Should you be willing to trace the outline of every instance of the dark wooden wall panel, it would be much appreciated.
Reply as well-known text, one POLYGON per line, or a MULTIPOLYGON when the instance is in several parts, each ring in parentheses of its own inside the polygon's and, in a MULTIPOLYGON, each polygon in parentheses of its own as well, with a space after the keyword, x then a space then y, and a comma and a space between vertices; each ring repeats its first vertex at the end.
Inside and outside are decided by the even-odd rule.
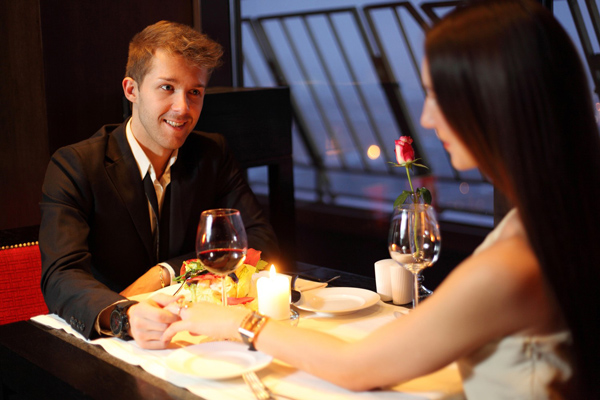
POLYGON ((173 0, 166 2, 162 0, 127 1, 119 0, 89 1, 41 1, 41 20, 47 101, 49 140, 50 153, 60 147, 89 137, 103 125, 109 123, 117 123, 123 120, 123 96, 121 82, 124 76, 129 42, 134 35, 148 25, 161 20, 170 20, 193 26, 193 9, 191 0, 173 0))
POLYGON ((57 148, 85 139, 106 123, 117 123, 123 120, 123 100, 121 84, 124 75, 128 44, 133 35, 148 25, 163 19, 194 25, 194 0, 155 0, 133 1, 114 0, 94 1, 62 0, 0 0, 0 166, 0 230, 37 225, 40 219, 39 205, 41 186, 49 157, 57 148))
POLYGON ((41 39, 38 0, 21 0, 17 1, 1 0, 0 12, 0 229, 34 225, 39 223, 40 215, 39 208, 40 190, 46 165, 49 160, 46 117, 46 106, 41 48, 41 39))

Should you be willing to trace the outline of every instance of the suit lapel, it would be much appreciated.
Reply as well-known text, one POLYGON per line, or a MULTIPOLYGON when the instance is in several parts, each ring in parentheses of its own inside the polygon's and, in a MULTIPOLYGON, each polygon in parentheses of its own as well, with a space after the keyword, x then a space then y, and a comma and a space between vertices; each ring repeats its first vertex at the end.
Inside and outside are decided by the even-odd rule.
POLYGON ((125 130, 126 123, 122 123, 110 135, 107 145, 105 163, 107 173, 122 201, 128 211, 140 237, 144 244, 151 260, 155 258, 153 254, 151 229, 146 197, 144 190, 143 185, 135 159, 127 141, 125 130))
MULTIPOLYGON (((172 167, 171 172, 171 200, 170 204, 171 210, 170 231, 171 249, 181 249, 185 247, 184 243, 186 238, 189 233, 186 228, 189 224, 189 220, 192 214, 192 208, 196 203, 193 197, 196 193, 194 187, 197 183, 195 177, 189 175, 197 175, 197 169, 192 165, 187 165, 186 160, 185 153, 180 150, 177 161, 172 167)), ((172 257, 180 254, 171 254, 172 257)))

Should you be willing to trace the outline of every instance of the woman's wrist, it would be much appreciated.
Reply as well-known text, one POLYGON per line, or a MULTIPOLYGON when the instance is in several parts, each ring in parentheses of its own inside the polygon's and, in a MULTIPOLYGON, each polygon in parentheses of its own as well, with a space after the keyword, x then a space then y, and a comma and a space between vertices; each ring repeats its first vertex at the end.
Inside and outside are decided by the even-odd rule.
POLYGON ((238 339, 240 338, 239 329, 241 325, 247 318, 252 312, 251 310, 243 309, 235 309, 236 312, 234 316, 231 320, 232 323, 229 329, 229 337, 238 339))
POLYGON ((267 316, 262 315, 257 312, 251 312, 245 316, 240 325, 238 331, 244 343, 248 345, 250 350, 256 350, 255 344, 259 336, 265 325, 269 319, 267 316))

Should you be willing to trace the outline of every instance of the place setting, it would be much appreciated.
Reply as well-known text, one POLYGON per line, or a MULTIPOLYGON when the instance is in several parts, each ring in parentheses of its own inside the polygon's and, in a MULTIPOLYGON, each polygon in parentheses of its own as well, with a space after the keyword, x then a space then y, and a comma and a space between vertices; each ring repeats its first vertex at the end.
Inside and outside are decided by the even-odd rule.
MULTIPOLYGON (((327 287, 341 275, 337 275, 325 280, 299 273, 286 274, 277 272, 275 265, 269 265, 260 258, 260 252, 247 247, 247 238, 237 210, 209 210, 202 214, 197 233, 196 250, 199 259, 185 262, 176 280, 176 284, 158 291, 163 293, 183 295, 183 303, 201 301, 219 302, 225 307, 244 307, 276 320, 297 326, 300 320, 300 312, 308 312, 321 316, 332 317, 349 314, 371 307, 379 302, 380 296, 372 291, 349 287, 327 287)), ((236 340, 214 340, 206 337, 206 341, 176 349, 164 358, 164 365, 173 371, 188 377, 210 380, 227 380, 263 369, 273 363, 273 358, 258 351, 249 351, 247 346, 236 340)))
MULTIPOLYGON (((242 307, 291 325, 333 333, 344 340, 357 340, 370 331, 396 317, 395 312, 405 313, 406 308, 394 306, 398 302, 410 302, 414 282, 411 278, 411 273, 391 259, 375 262, 377 292, 359 288, 330 285, 342 276, 334 273, 324 279, 299 272, 288 273, 278 272, 276 266, 261 259, 261 252, 248 247, 245 232, 236 210, 209 210, 211 215, 200 221, 197 236, 196 253, 199 258, 185 261, 176 280, 171 286, 133 298, 141 301, 159 293, 182 296, 180 307, 199 301, 209 301, 227 307, 242 307), (403 298, 395 298, 398 287, 404 288, 403 298), (395 290, 381 289, 381 280, 395 290), (400 270, 409 273, 401 280, 397 277, 400 270)), ((339 395, 345 398, 354 398, 354 393, 335 386, 259 351, 251 351, 247 345, 236 339, 220 340, 205 336, 193 336, 188 331, 175 334, 169 349, 156 351, 142 350, 135 342, 114 338, 104 338, 87 341, 102 347, 110 354, 130 364, 137 365, 153 375, 207 399, 232 398, 248 398, 257 393, 277 393, 274 398, 313 398, 317 394, 339 395)))
MULTIPOLYGON (((406 308, 394 306, 410 303, 414 281, 406 266, 397 263, 400 242, 390 241, 390 253, 393 259, 375 262, 377 291, 351 287, 329 286, 342 276, 333 274, 325 279, 300 272, 285 273, 277 271, 277 267, 261 259, 261 252, 248 247, 246 235, 238 210, 219 209, 204 211, 198 226, 196 245, 197 258, 184 262, 173 284, 154 292, 136 296, 132 298, 141 301, 159 293, 182 296, 180 307, 193 302, 208 301, 227 307, 242 307, 291 325, 332 332, 346 340, 355 340, 369 330, 395 317, 395 312, 403 313, 406 308)), ((314 381, 309 375, 259 351, 252 351, 238 339, 218 340, 205 336, 194 336, 187 332, 179 332, 173 339, 171 348, 158 351, 149 351, 139 348, 135 342, 114 338, 101 338, 89 342, 101 346, 112 355, 128 363, 140 366, 150 373, 209 399, 218 398, 226 391, 233 396, 261 389, 259 383, 266 388, 274 388, 277 393, 293 394, 295 375, 309 380, 321 390, 329 385, 320 380, 314 381), (265 384, 255 374, 264 370, 265 384)), ((397 224, 393 224, 392 230, 397 232, 397 224)))

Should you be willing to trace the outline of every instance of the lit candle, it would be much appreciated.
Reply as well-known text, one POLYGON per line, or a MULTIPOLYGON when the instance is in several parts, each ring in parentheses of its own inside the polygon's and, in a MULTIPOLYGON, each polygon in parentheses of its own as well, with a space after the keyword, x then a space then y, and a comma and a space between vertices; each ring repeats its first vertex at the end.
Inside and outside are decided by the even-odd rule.
POLYGON ((272 264, 268 277, 262 277, 258 279, 257 284, 258 303, 259 313, 268 316, 272 318, 281 320, 290 318, 290 280, 284 275, 276 274, 275 268, 272 264))

